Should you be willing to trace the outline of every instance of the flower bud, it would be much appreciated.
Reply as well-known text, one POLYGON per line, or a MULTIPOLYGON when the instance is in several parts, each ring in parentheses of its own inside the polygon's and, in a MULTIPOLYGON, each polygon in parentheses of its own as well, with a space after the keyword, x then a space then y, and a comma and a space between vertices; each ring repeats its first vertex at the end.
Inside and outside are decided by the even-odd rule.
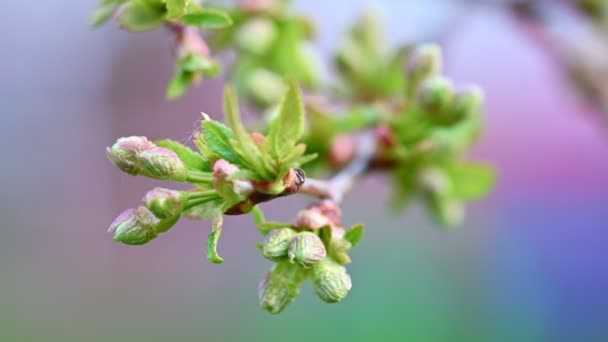
POLYGON ((132 175, 137 175, 140 171, 140 164, 137 159, 137 154, 152 148, 157 147, 145 137, 135 136, 130 137, 125 137, 119 138, 111 148, 107 147, 106 149, 108 157, 112 162, 116 166, 121 170, 132 175))
POLYGON ((318 209, 314 208, 310 209, 301 210, 298 214, 296 218, 293 223, 295 227, 303 229, 319 229, 331 223, 328 217, 322 214, 318 209))
POLYGON ((165 219, 175 217, 181 213, 187 200, 187 193, 180 191, 157 187, 147 192, 143 200, 146 207, 157 217, 161 219, 165 219))
POLYGON ((141 164, 141 174, 153 178, 164 180, 186 181, 189 172, 186 166, 178 156, 176 153, 166 148, 156 147, 145 151, 137 155, 137 159, 141 164))
POLYGON ((442 169, 435 167, 428 167, 421 171, 419 176, 419 180, 420 184, 424 190, 428 191, 435 194, 446 194, 452 191, 452 183, 450 179, 446 173, 442 169))
POLYGON ((331 145, 330 156, 330 162, 334 168, 339 168, 347 164, 351 160, 355 153, 355 143, 354 138, 350 135, 342 134, 335 137, 331 145))
POLYGON ((154 239, 157 235, 155 228, 159 221, 149 210, 144 207, 140 207, 133 209, 128 209, 119 215, 110 226, 108 232, 114 233, 114 240, 130 245, 139 245, 144 244, 154 239))
POLYGON ((461 119, 473 114, 481 108, 483 103, 483 92, 478 86, 472 86, 464 90, 458 92, 454 96, 454 97, 450 112, 450 116, 457 120, 461 119))
POLYGON ((266 237, 263 246, 263 256, 271 260, 278 260, 288 255, 288 250, 291 240, 296 236, 296 232, 294 230, 287 228, 273 229, 266 237))
POLYGON ((333 303, 342 301, 345 298, 352 286, 351 279, 347 272, 345 267, 337 263, 330 258, 325 258, 313 267, 312 277, 315 293, 323 300, 329 303, 333 303))
POLYGON ((288 255, 289 259, 292 263, 297 263, 304 268, 308 268, 314 265, 326 256, 326 249, 322 241, 316 234, 309 232, 304 232, 299 234, 293 239, 291 241, 289 245, 288 255))
POLYGON ((257 102, 268 105, 279 102, 286 90, 286 85, 281 76, 271 71, 264 69, 257 69, 248 74, 246 85, 248 90, 257 102))
POLYGON ((277 36, 277 29, 272 21, 266 18, 255 18, 246 22, 237 32, 236 41, 239 47, 244 50, 256 54, 263 54, 268 51, 268 50, 275 40, 277 36))
POLYGON ((272 270, 265 275, 259 285, 259 298, 260 306, 271 314, 277 314, 284 310, 286 306, 295 300, 299 296, 301 287, 306 277, 306 271, 298 266, 285 262, 280 262, 275 265, 272 270))
POLYGON ((449 79, 441 77, 436 77, 425 80, 418 91, 418 103, 425 109, 434 113, 442 113, 451 103, 453 95, 452 85, 449 79))
POLYGON ((229 177, 240 169, 236 166, 223 159, 218 159, 213 166, 213 184, 215 189, 220 196, 226 200, 231 202, 238 203, 247 199, 254 190, 253 186, 250 181, 242 180, 233 180, 229 177))
POLYGON ((437 220, 446 227, 453 228, 457 227, 463 224, 466 214, 464 204, 460 201, 451 197, 437 195, 435 196, 431 196, 430 200, 431 208, 437 220))
POLYGON ((417 83, 428 77, 438 75, 441 71, 442 63, 441 50, 439 46, 435 44, 423 44, 416 48, 412 53, 407 65, 407 70, 409 77, 411 77, 414 82, 417 83))

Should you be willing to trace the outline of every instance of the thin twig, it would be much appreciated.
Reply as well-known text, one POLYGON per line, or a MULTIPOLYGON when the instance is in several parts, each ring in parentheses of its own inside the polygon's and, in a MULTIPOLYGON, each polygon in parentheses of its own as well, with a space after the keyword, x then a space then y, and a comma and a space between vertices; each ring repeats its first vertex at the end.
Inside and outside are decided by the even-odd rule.
POLYGON ((348 165, 333 177, 327 181, 308 178, 299 190, 300 192, 325 199, 329 199, 338 204, 342 201, 344 196, 352 187, 357 179, 368 169, 369 165, 375 154, 376 150, 376 140, 373 132, 369 131, 364 133, 359 137, 354 158, 348 165))

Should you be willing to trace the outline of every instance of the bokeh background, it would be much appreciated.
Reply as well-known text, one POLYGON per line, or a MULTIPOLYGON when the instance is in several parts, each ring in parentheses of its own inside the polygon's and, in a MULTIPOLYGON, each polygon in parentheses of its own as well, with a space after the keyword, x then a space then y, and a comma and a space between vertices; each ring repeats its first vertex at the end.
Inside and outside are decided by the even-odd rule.
MULTIPOLYGON (((472 206, 465 227, 452 233, 439 230, 417 205, 402 215, 388 215, 385 206, 390 188, 379 178, 367 178, 347 199, 344 207, 346 223, 367 223, 367 236, 352 254, 353 289, 344 303, 329 306, 317 299, 307 285, 301 298, 279 316, 267 315, 257 305, 257 283, 268 264, 253 246, 260 238, 249 217, 228 218, 220 249, 226 262, 220 266, 207 263, 204 252, 209 223, 185 221, 149 245, 134 248, 114 243, 105 229, 122 210, 139 204, 141 196, 158 182, 119 173, 106 158, 104 148, 120 136, 137 134, 156 139, 169 137, 186 142, 198 125, 200 111, 220 116, 222 80, 208 81, 178 102, 165 102, 164 87, 172 72, 171 35, 163 30, 131 35, 111 25, 93 31, 86 20, 97 1, 4 1, 0 27, 0 123, 3 161, 0 170, 0 341, 168 341, 327 341, 608 341, 608 127, 574 95, 549 55, 525 37, 509 15, 484 6, 465 13, 444 43, 447 73, 459 83, 478 82, 487 93, 487 131, 472 156, 495 163, 501 178, 491 197, 472 206)), ((296 8, 315 17, 322 33, 318 45, 327 53, 339 42, 339 36, 360 12, 372 7, 386 18, 390 41, 422 40, 453 18, 453 1, 295 1, 296 8)), ((308 199, 296 196, 262 206, 272 220, 288 220, 308 199)))

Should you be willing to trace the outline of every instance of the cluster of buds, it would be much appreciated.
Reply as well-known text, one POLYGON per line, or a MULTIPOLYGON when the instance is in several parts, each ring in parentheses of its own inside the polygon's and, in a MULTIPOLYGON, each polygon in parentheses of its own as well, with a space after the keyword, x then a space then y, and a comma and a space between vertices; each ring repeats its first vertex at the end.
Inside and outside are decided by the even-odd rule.
POLYGON ((301 286, 306 279, 310 278, 316 294, 324 301, 330 303, 340 302, 345 298, 352 286, 351 279, 343 265, 351 262, 346 252, 356 244, 361 237, 362 231, 360 227, 347 231, 341 226, 339 209, 332 201, 322 201, 312 205, 299 213, 293 224, 271 230, 266 237, 262 247, 262 253, 264 257, 277 263, 266 275, 260 284, 260 304, 262 308, 274 314, 280 312, 299 295, 301 286))
POLYGON ((143 175, 152 178, 164 180, 186 181, 189 175, 189 170, 176 153, 166 148, 159 147, 145 137, 132 136, 128 137, 119 138, 113 146, 106 149, 108 157, 112 162, 116 166, 121 170, 132 175, 143 175))

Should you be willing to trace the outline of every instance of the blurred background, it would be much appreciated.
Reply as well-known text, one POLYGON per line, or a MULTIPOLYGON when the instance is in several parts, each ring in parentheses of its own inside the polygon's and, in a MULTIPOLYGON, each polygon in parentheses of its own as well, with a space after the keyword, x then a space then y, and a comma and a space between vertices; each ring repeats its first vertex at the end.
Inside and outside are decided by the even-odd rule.
MULTIPOLYGON (((349 270, 355 286, 346 300, 333 306, 322 303, 306 285, 300 298, 278 317, 269 315, 257 306, 257 283, 269 265, 253 245, 261 239, 250 217, 228 218, 219 251, 226 261, 220 266, 207 263, 204 252, 210 224, 185 220, 153 243, 136 248, 114 243, 105 229, 123 209, 137 205, 145 192, 159 182, 120 173, 107 159, 104 149, 122 135, 145 135, 154 140, 167 137, 186 142, 199 124, 200 110, 220 117, 222 80, 207 81, 178 102, 164 101, 164 89, 173 71, 170 34, 162 30, 140 34, 125 33, 112 24, 93 31, 86 20, 98 1, 5 1, 0 29, 0 123, 4 162, 0 169, 2 226, 0 232, 0 341, 138 340, 255 341, 387 340, 394 341, 608 341, 608 125, 597 108, 577 96, 554 57, 533 40, 514 16, 492 6, 461 7, 457 1, 372 1, 368 0, 294 1, 297 9, 312 16, 320 27, 319 47, 329 54, 350 23, 363 11, 373 7, 385 18, 391 42, 439 38, 444 47, 447 74, 458 83, 477 82, 487 93, 487 130, 472 156, 495 164, 501 177, 491 197, 472 206, 464 228, 451 233, 437 229, 421 207, 415 206, 399 217, 387 213, 388 187, 379 177, 369 177, 347 198, 344 209, 346 224, 365 223, 368 231, 361 245, 353 251, 349 270)), ((262 206, 271 220, 288 220, 309 200, 301 195, 262 206)), ((564 19, 561 34, 578 41, 582 40, 564 19)))

